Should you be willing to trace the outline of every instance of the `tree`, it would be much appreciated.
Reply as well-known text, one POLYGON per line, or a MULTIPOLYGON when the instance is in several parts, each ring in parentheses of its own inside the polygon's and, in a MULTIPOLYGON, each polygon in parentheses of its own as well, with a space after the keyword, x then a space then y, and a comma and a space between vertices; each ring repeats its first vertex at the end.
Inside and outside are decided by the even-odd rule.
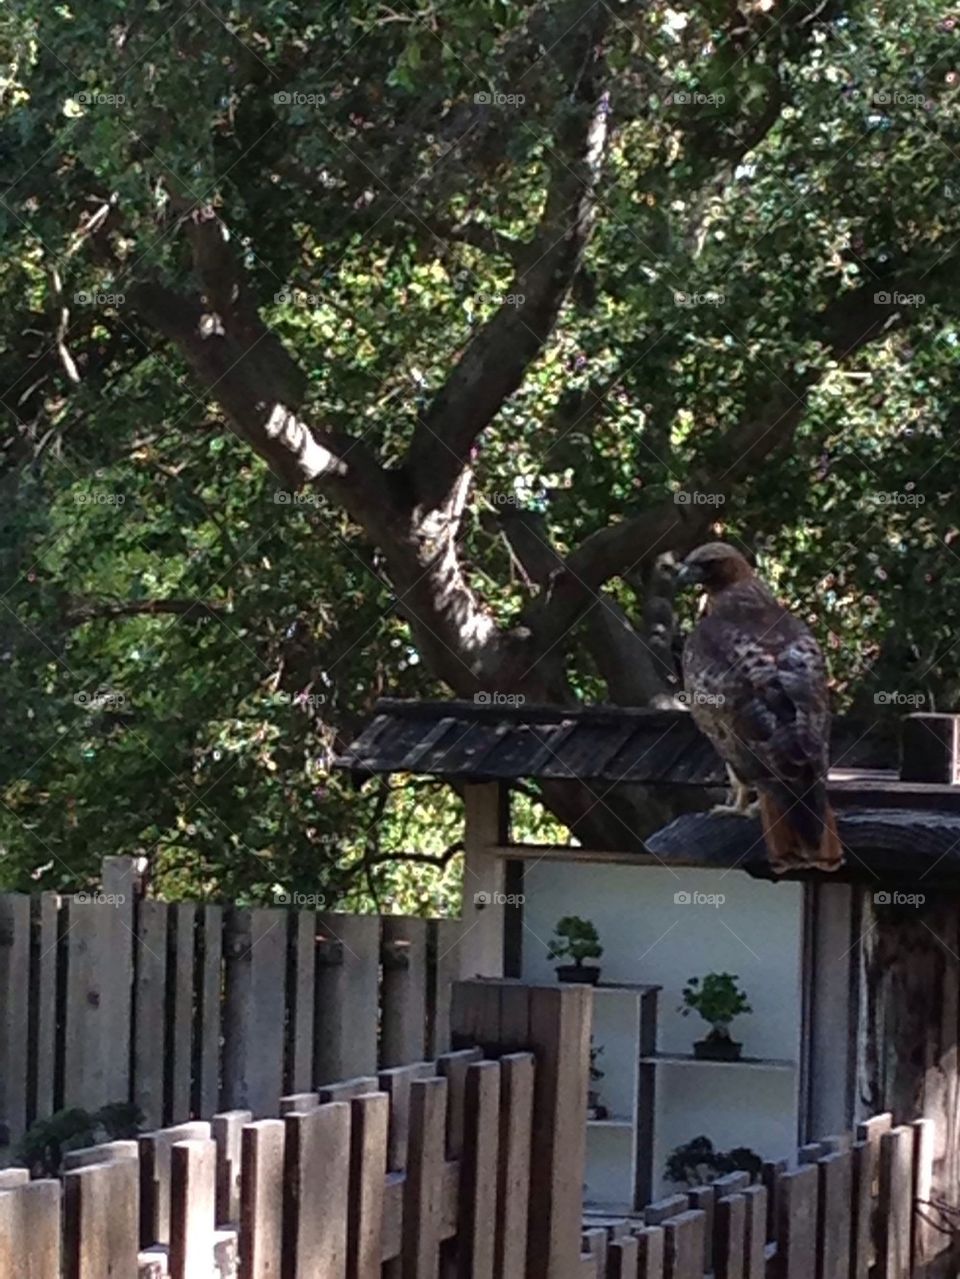
MULTIPOLYGON (((779 586, 801 593, 831 650, 838 693, 887 688, 906 652, 914 669, 896 695, 953 696, 957 682, 950 457, 957 346, 955 304, 960 224, 951 178, 958 121, 954 20, 933 3, 717 6, 473 3, 411 9, 358 0, 337 7, 102 3, 81 11, 18 0, 3 28, 9 62, 0 139, 12 175, 0 206, 7 245, 3 350, 6 647, 19 733, 5 750, 5 841, 25 849, 18 864, 59 882, 90 870, 90 815, 108 844, 167 849, 164 876, 258 892, 324 860, 324 884, 347 885, 361 851, 375 867, 386 792, 353 803, 367 832, 342 857, 326 757, 382 688, 472 696, 493 689, 541 703, 602 696, 631 706, 669 702, 677 687, 670 563, 716 529, 760 551, 779 586), (99 803, 86 761, 101 759, 109 802, 99 803)), ((669 806, 637 791, 544 786, 545 809, 593 844, 617 844, 662 822, 669 806)))

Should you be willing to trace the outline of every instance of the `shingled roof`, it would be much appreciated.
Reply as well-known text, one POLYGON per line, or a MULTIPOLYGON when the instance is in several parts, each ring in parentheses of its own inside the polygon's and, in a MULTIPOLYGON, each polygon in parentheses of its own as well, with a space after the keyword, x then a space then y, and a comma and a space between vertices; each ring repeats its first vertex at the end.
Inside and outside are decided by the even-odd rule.
MULTIPOLYGON (((725 768, 686 710, 652 710, 602 706, 567 708, 460 701, 410 701, 386 699, 377 702, 373 719, 335 762, 337 766, 366 774, 404 772, 473 781, 579 778, 586 781, 708 786, 728 784, 725 768)), ((853 737, 839 721, 834 730, 835 758, 846 757, 853 737)), ((865 759, 861 739, 856 763, 887 767, 894 761, 875 756, 865 759)))

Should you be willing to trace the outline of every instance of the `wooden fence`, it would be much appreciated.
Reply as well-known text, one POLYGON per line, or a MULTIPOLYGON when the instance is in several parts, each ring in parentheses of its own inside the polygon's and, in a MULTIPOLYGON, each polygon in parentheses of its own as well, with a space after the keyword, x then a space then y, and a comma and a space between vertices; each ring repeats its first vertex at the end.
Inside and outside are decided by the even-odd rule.
POLYGON ((0 1279, 415 1279, 794 1279, 908 1279, 927 1274, 922 1261, 935 1250, 924 1218, 913 1210, 928 1184, 932 1145, 928 1123, 894 1128, 886 1115, 862 1125, 855 1142, 836 1138, 803 1149, 797 1170, 768 1166, 763 1184, 751 1185, 739 1173, 649 1206, 644 1215, 581 1225, 592 991, 586 988, 475 981, 455 985, 451 1030, 458 1049, 439 1058, 283 1099, 279 1118, 254 1120, 249 1110, 231 1112, 70 1155, 63 1180, 29 1180, 19 1169, 0 1173, 0 1279))
POLYGON ((135 1102, 153 1128, 211 1116, 220 1109, 247 1109, 256 1117, 275 1115, 282 1094, 309 1091, 320 1081, 372 1075, 379 1069, 439 1054, 449 1047, 449 988, 458 968, 459 920, 344 915, 291 908, 243 909, 212 904, 170 903, 138 897, 130 858, 107 858, 101 893, 77 896, 0 894, 0 1167, 5 1146, 16 1143, 31 1122, 67 1105, 93 1109, 119 1100, 135 1102))

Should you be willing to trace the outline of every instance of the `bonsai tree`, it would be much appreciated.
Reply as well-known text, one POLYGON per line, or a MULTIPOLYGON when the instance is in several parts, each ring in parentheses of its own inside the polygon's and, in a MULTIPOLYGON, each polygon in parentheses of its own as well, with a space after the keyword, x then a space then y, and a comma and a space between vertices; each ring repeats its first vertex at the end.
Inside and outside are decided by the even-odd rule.
POLYGON ((709 1184, 721 1176, 734 1171, 747 1171, 752 1182, 759 1181, 762 1170, 763 1162, 760 1156, 748 1147, 739 1147, 727 1152, 715 1150, 712 1142, 705 1136, 699 1136, 684 1145, 676 1147, 666 1161, 665 1180, 690 1186, 709 1184))
POLYGON ((26 1133, 15 1154, 15 1163, 29 1169, 33 1177, 55 1178, 61 1172, 64 1155, 69 1151, 95 1145, 108 1140, 135 1138, 141 1130, 143 1115, 135 1104, 124 1102, 109 1103, 92 1113, 77 1107, 63 1109, 44 1119, 35 1121, 26 1133))
POLYGON ((702 1056, 739 1057, 740 1045, 733 1042, 729 1030, 730 1025, 737 1016, 753 1012, 744 992, 738 986, 738 976, 725 973, 709 973, 701 980, 693 976, 683 989, 683 1003, 679 1010, 684 1017, 695 1011, 712 1027, 705 1040, 694 1045, 695 1053, 702 1056))
POLYGON ((558 969, 558 975, 566 979, 582 981, 596 981, 600 970, 585 968, 583 960, 601 958, 603 950, 599 943, 599 935, 593 923, 576 916, 567 916, 559 920, 549 946, 548 958, 552 960, 569 958, 573 964, 558 969))

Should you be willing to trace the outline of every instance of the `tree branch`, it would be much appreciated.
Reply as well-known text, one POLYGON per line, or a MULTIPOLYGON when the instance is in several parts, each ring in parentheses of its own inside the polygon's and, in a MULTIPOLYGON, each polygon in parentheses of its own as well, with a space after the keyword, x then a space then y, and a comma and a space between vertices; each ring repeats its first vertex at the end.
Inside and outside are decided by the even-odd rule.
POLYGON ((96 620, 116 620, 139 616, 178 615, 197 623, 212 617, 219 618, 228 612, 226 605, 195 599, 162 599, 139 601, 90 601, 74 604, 64 612, 63 621, 69 627, 81 626, 96 620))

